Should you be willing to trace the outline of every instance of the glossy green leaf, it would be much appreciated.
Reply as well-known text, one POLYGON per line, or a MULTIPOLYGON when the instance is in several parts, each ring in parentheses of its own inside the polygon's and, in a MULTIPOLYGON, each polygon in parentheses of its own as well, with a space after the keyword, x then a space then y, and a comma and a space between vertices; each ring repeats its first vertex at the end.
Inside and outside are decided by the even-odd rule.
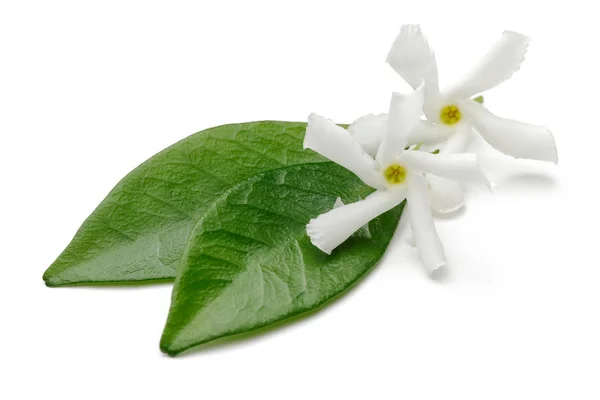
POLYGON ((355 175, 334 163, 320 163, 284 167, 257 175, 222 194, 198 220, 191 234, 179 268, 173 291, 171 308, 161 342, 162 351, 174 355, 194 346, 222 337, 254 330, 314 309, 346 290, 366 274, 380 259, 393 235, 402 212, 404 203, 372 221, 328 256, 312 245, 305 233, 305 226, 310 219, 331 209, 338 195, 346 203, 357 201, 367 196, 373 190, 362 183, 355 175))
POLYGON ((44 280, 48 286, 76 284, 117 283, 173 279, 176 274, 175 269, 184 249, 190 230, 203 215, 214 208, 215 201, 256 175, 265 171, 292 165, 325 161, 322 157, 310 151, 301 150, 306 124, 302 123, 268 121, 227 125, 209 129, 190 136, 152 157, 122 179, 83 224, 69 245, 44 274, 44 280))

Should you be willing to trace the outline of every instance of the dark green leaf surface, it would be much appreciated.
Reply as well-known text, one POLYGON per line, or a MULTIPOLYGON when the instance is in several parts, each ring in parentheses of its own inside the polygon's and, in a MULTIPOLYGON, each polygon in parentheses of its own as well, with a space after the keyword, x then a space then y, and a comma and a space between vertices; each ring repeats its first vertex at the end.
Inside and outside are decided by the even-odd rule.
POLYGON ((332 208, 337 195, 346 203, 362 199, 373 191, 352 174, 334 163, 318 163, 284 167, 257 175, 222 194, 200 217, 192 231, 179 268, 173 292, 170 312, 161 342, 161 349, 168 354, 174 355, 191 347, 221 337, 253 330, 314 309, 349 288, 369 271, 381 258, 395 230, 403 208, 403 204, 372 221, 328 256, 312 245, 305 233, 305 226, 310 219, 332 208))
POLYGON ((227 125, 213 128, 192 135, 152 157, 121 180, 80 228, 70 244, 44 274, 44 280, 48 286, 103 283, 132 282, 172 279, 176 276, 175 268, 184 249, 190 230, 202 216, 214 208, 216 200, 250 178, 265 171, 292 165, 325 161, 313 152, 301 150, 306 124, 302 123, 268 121, 227 125))

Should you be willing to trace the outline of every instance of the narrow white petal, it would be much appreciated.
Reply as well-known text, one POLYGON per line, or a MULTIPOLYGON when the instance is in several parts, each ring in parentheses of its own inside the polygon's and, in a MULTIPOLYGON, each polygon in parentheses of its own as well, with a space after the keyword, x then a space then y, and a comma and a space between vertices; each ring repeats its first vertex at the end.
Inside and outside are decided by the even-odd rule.
POLYGON ((336 208, 313 219, 312 218, 306 228, 307 233, 312 243, 324 252, 329 254, 355 232, 370 221, 380 215, 394 207, 404 200, 406 191, 402 190, 389 191, 385 190, 378 190, 363 200, 336 208))
POLYGON ((401 157, 400 162, 410 170, 427 173, 468 184, 483 185, 489 188, 490 186, 489 182, 481 170, 477 162, 477 158, 475 154, 459 153, 461 154, 434 154, 418 151, 405 151, 401 157))
POLYGON ((440 153, 442 154, 465 153, 471 143, 473 135, 473 128, 471 124, 467 122, 463 123, 460 123, 456 129, 456 130, 448 139, 444 146, 440 149, 440 153))
MULTIPOLYGON (((371 232, 370 232, 368 223, 367 223, 357 230, 354 234, 355 237, 370 239, 372 238, 371 232)), ((337 197, 335 202, 333 208, 336 208, 343 207, 345 204, 340 197, 337 197)))
POLYGON ((375 158, 376 155, 383 138, 386 132, 388 116, 387 114, 381 114, 377 115, 369 114, 358 119, 347 128, 347 132, 353 136, 369 156, 375 158))
POLYGON ((416 247, 416 242, 414 234, 411 232, 407 237, 405 241, 408 245, 412 247, 416 247))
POLYGON ((465 198, 463 186, 461 183, 434 175, 426 174, 426 179, 430 194, 432 210, 440 214, 453 212, 461 208, 465 203, 465 198))
POLYGON ((537 160, 551 162, 556 164, 558 161, 558 155, 553 135, 548 128, 541 126, 536 126, 513 120, 498 117, 493 114, 483 106, 473 101, 467 101, 461 106, 471 119, 476 129, 481 135, 491 146, 507 155, 518 158, 537 160))
POLYGON ((474 67, 468 74, 456 84, 444 91, 444 95, 450 98, 467 99, 472 96, 490 89, 509 79, 520 67, 525 58, 530 39, 523 35, 509 31, 505 31, 500 39, 495 44, 474 67))
POLYGON ((441 124, 432 124, 431 122, 421 120, 415 127, 409 135, 408 140, 408 145, 427 144, 434 144, 446 141, 450 138, 454 130, 454 128, 441 124))
POLYGON ((391 99, 386 132, 376 156, 376 160, 383 169, 398 156, 403 151, 407 144, 408 136, 419 123, 422 114, 423 100, 423 87, 419 86, 416 91, 406 95, 399 94, 394 92, 391 99))
POLYGON ((333 122, 315 114, 311 114, 308 119, 308 123, 304 140, 304 148, 309 148, 356 174, 365 184, 377 189, 385 187, 385 179, 379 171, 379 167, 376 161, 365 152, 357 141, 344 129, 338 126, 333 122))
MULTIPOLYGON (((370 114, 358 119, 349 126, 347 130, 359 143, 369 155, 375 158, 380 145, 386 132, 387 126, 388 114, 385 113, 376 115, 370 114)), ((441 124, 433 124, 426 120, 420 120, 411 132, 408 137, 407 145, 414 145, 421 144, 425 145, 436 144, 447 141, 451 136, 455 129, 449 126, 441 124)))
POLYGON ((439 106, 441 102, 439 90, 437 65, 434 53, 428 44, 426 39, 422 33, 419 25, 403 25, 392 46, 386 60, 389 65, 414 89, 417 89, 423 80, 425 83, 425 103, 424 110, 428 118, 433 121, 439 120, 439 106))
POLYGON ((432 217, 427 188, 423 177, 414 173, 410 180, 407 196, 407 204, 413 235, 422 260, 427 269, 431 272, 444 265, 446 261, 443 247, 436 230, 432 217))
POLYGON ((435 72, 435 74, 431 76, 432 80, 427 83, 433 86, 438 86, 437 67, 434 53, 423 34, 419 25, 404 25, 401 28, 387 56, 386 62, 410 85, 415 89, 419 86, 428 73, 435 72))
MULTIPOLYGON (((432 210, 438 213, 449 213, 460 209, 465 203, 465 195, 462 183, 430 174, 426 174, 426 179, 430 192, 432 210)), ((473 134, 472 127, 469 123, 462 123, 457 127, 456 131, 441 148, 440 154, 447 154, 462 153, 470 146, 473 134)))

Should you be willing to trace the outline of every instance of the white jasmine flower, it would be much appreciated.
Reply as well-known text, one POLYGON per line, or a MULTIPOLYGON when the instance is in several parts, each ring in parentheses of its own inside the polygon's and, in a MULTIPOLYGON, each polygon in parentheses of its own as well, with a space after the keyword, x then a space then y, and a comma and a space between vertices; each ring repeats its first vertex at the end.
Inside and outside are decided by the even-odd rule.
MULTIPOLYGON (((432 210, 438 213, 449 213, 462 207, 465 202, 464 190, 461 183, 448 180, 434 175, 426 174, 425 178, 429 189, 432 210)), ((359 143, 369 155, 375 156, 386 130, 388 114, 373 115, 369 114, 350 124, 347 130, 359 143)), ((432 146, 427 139, 421 149, 437 150, 442 154, 448 154, 467 151, 468 143, 470 132, 464 130, 466 126, 458 127, 462 132, 455 137, 464 140, 448 141, 445 145, 432 146)), ((420 120, 407 139, 407 145, 423 144, 423 138, 431 135, 435 128, 427 121, 420 120)))
POLYGON ((518 33, 506 31, 499 40, 466 76, 440 93, 438 83, 438 76, 435 55, 429 46, 418 25, 407 25, 402 27, 388 55, 387 60, 391 67, 415 89, 425 81, 425 92, 424 111, 428 121, 435 125, 428 135, 423 132, 422 142, 433 142, 445 139, 463 142, 453 145, 462 150, 469 141, 462 137, 459 133, 468 133, 474 128, 489 143, 498 150, 513 157, 546 161, 556 163, 558 159, 553 134, 545 127, 531 125, 495 116, 471 97, 480 94, 498 85, 511 77, 519 68, 524 59, 530 39, 518 33))
POLYGON ((407 208, 416 244, 424 264, 431 272, 445 263, 444 251, 433 222, 427 186, 424 177, 425 173, 464 183, 490 185, 479 169, 475 154, 452 154, 436 155, 425 152, 404 150, 410 133, 419 123, 424 99, 424 88, 420 87, 408 96, 393 93, 384 136, 374 158, 365 151, 354 137, 331 121, 314 114, 309 116, 304 145, 353 172, 366 184, 377 190, 363 200, 345 206, 336 201, 336 208, 311 220, 307 226, 307 233, 312 243, 324 252, 329 254, 355 232, 371 220, 396 206, 407 198, 407 208))
MULTIPOLYGON (((409 137, 408 144, 446 142, 439 148, 442 154, 465 152, 471 143, 473 131, 478 132, 492 147, 512 157, 545 161, 557 163, 558 157, 553 135, 546 127, 532 125, 496 116, 471 98, 496 86, 508 79, 521 67, 530 39, 515 32, 505 31, 502 37, 464 78, 443 91, 439 89, 436 59, 418 25, 405 25, 401 29, 386 59, 391 67, 414 88, 425 82, 424 113, 428 121, 421 121, 409 137)), ((465 203, 461 184, 432 176, 426 176, 431 192, 433 209, 439 212, 449 212, 459 208, 465 203)), ((381 114, 376 116, 370 115, 358 120, 347 129, 368 151, 372 151, 385 132, 380 127, 385 126, 387 115, 381 114)))

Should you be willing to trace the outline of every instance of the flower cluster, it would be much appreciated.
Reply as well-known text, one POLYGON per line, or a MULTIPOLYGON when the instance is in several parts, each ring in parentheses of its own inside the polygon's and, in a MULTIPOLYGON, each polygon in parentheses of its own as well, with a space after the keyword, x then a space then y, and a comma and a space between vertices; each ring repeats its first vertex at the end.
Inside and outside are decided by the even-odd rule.
POLYGON ((445 264, 445 255, 432 218, 432 211, 443 213, 454 211, 464 204, 463 184, 491 186, 481 169, 477 154, 467 152, 474 136, 478 134, 494 148, 513 157, 557 163, 558 158, 553 136, 547 128, 528 124, 495 116, 483 106, 480 94, 510 78, 521 67, 530 39, 515 32, 505 32, 500 39, 464 78, 443 91, 439 90, 436 58, 417 24, 402 27, 387 57, 387 62, 415 91, 406 95, 393 92, 388 114, 363 116, 345 129, 322 117, 314 114, 309 116, 304 145, 354 173, 365 183, 376 190, 363 200, 345 206, 338 200, 332 210, 310 221, 306 229, 312 243, 324 252, 329 254, 365 224, 405 200, 415 244, 426 267, 431 272, 445 264), (432 153, 421 149, 422 144, 433 145, 439 150, 432 153))

